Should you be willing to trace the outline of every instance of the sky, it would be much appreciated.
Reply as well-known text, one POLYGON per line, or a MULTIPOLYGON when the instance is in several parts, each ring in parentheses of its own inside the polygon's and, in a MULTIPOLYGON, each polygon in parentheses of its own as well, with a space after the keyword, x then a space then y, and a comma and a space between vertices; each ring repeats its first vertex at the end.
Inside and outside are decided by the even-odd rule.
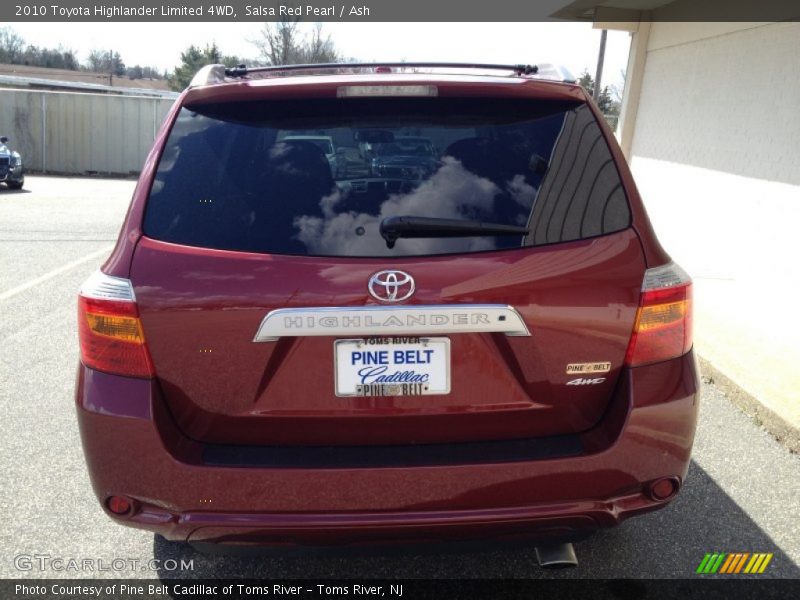
MULTIPOLYGON (((337 48, 344 57, 367 61, 444 61, 525 64, 548 63, 562 64, 577 76, 586 69, 594 76, 601 32, 592 28, 590 23, 373 23, 324 23, 323 30, 331 35, 337 48)), ((258 53, 250 40, 258 38, 262 24, 256 23, 41 23, 15 23, 12 27, 29 43, 42 46, 60 46, 76 51, 80 60, 85 60, 91 49, 113 49, 119 52, 127 65, 155 66, 162 70, 171 70, 179 61, 180 52, 191 44, 202 45, 216 41, 223 53, 254 58, 258 53)), ((624 32, 609 31, 603 83, 621 86, 629 47, 629 35, 624 32)))

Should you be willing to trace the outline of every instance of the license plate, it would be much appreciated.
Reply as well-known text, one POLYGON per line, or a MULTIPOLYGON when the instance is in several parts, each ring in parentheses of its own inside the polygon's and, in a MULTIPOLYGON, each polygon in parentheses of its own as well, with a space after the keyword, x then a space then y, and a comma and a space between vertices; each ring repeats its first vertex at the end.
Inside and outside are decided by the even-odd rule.
POLYGON ((440 394, 450 394, 450 339, 443 337, 420 338, 412 337, 395 337, 391 338, 376 338, 336 340, 334 344, 335 376, 335 392, 337 396, 406 396, 440 394))

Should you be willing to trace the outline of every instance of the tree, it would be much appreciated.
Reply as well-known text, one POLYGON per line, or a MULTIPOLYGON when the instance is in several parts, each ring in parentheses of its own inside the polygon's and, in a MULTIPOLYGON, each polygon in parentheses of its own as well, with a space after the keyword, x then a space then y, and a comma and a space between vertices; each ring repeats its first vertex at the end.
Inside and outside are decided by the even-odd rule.
POLYGON ((146 66, 137 65, 125 67, 125 76, 131 79, 141 79, 160 80, 166 78, 166 74, 162 75, 156 67, 146 66))
POLYGON ((103 52, 95 49, 90 51, 86 61, 86 69, 93 72, 100 72, 104 70, 104 66, 106 58, 103 52))
POLYGON ((590 96, 593 94, 594 86, 594 80, 590 73, 585 69, 578 79, 578 83, 590 96))
POLYGON ((37 57, 30 62, 39 66, 62 69, 77 70, 79 66, 77 59, 71 50, 66 50, 60 47, 56 49, 43 48, 39 49, 31 45, 31 53, 37 57))
POLYGON ((613 101, 621 105, 623 97, 625 82, 627 81, 625 69, 620 69, 620 75, 622 82, 622 86, 614 84, 610 86, 611 93, 613 101))
POLYGON ((159 72, 158 68, 150 66, 145 66, 147 67, 142 67, 142 77, 148 79, 166 79, 166 72, 163 73, 159 72))
POLYGON ((25 40, 9 27, 0 27, 0 63, 25 65, 65 69, 76 70, 79 66, 74 52, 61 46, 57 48, 41 48, 31 44, 26 45, 25 40))
MULTIPOLYGON (((608 123, 612 130, 616 130, 618 123, 621 107, 621 95, 615 86, 610 87, 606 85, 600 92, 596 102, 598 107, 608 123)), ((578 79, 578 83, 583 87, 590 96, 593 94, 595 83, 593 77, 585 70, 578 79)))
POLYGON ((597 104, 603 114, 606 115, 618 113, 618 105, 612 98, 608 86, 605 86, 600 93, 597 100, 597 104))
POLYGON ((298 29, 299 19, 283 19, 274 23, 265 23, 261 31, 261 37, 252 41, 258 50, 261 60, 269 65, 309 64, 338 62, 340 57, 330 36, 323 33, 322 23, 316 24, 310 35, 303 35, 298 29))
POLYGON ((115 75, 120 76, 124 76, 126 72, 126 68, 124 63, 119 53, 117 52, 112 52, 110 58, 111 66, 111 70, 115 75))
POLYGON ((126 68, 119 52, 111 50, 106 51, 97 49, 91 50, 86 62, 86 69, 92 72, 108 74, 112 74, 120 77, 126 75, 126 68))
POLYGON ((22 54, 25 43, 24 39, 20 36, 10 27, 0 27, 0 63, 4 63, 13 64, 17 63, 22 54))
POLYGON ((303 62, 307 64, 318 63, 329 63, 338 62, 340 58, 330 35, 324 35, 322 29, 322 23, 317 23, 312 31, 310 39, 305 44, 301 53, 301 58, 303 62))
POLYGON ((143 68, 138 64, 132 67, 128 67, 126 70, 126 74, 129 79, 143 79, 143 68))
MULTIPOLYGON (((621 102, 612 97, 612 90, 607 86, 601 89, 597 102, 598 107, 604 115, 619 115, 620 103, 621 102)), ((583 87, 590 96, 593 95, 595 84, 593 77, 585 70, 578 79, 578 83, 583 87)))
POLYGON ((168 79, 170 88, 176 91, 180 91, 187 87, 198 70, 204 66, 211 64, 215 64, 236 65, 242 62, 239 57, 231 55, 223 55, 215 42, 210 45, 206 45, 203 49, 193 45, 189 46, 185 51, 181 53, 181 64, 174 69, 173 73, 168 79))

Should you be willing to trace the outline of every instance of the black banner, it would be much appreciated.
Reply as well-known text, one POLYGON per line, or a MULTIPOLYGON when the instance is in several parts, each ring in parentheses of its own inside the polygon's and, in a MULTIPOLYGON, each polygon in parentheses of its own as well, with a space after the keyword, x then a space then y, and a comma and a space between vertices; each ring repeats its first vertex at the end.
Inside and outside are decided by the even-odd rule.
POLYGON ((364 0, 352 2, 329 0, 276 1, 271 0, 141 0, 126 2, 120 0, 13 0, 0 3, 0 22, 93 22, 112 21, 143 22, 173 21, 180 22, 257 22, 298 19, 310 22, 492 22, 545 21, 549 20, 625 22, 642 21, 708 22, 800 20, 800 4, 795 0, 493 0, 489 2, 485 0, 364 0))
POLYGON ((646 580, 582 580, 552 579, 530 580, 369 580, 219 580, 215 579, 197 580, 79 580, 0 580, 0 596, 5 600, 16 598, 34 600, 79 600, 98 599, 102 600, 189 599, 203 600, 275 598, 304 600, 339 599, 366 600, 376 598, 411 600, 488 599, 492 600, 550 598, 635 599, 727 600, 731 598, 768 600, 800 597, 800 580, 775 580, 739 577, 724 579, 646 580))

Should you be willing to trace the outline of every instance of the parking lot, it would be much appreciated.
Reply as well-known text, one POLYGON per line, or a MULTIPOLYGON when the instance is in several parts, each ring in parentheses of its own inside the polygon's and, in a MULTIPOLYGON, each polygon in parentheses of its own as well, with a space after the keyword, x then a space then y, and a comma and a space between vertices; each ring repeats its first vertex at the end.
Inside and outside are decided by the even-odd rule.
MULTIPOLYGON (((0 189, 0 330, 2 341, 0 384, 3 476, 2 577, 93 577, 97 572, 40 570, 37 565, 21 572, 16 556, 48 555, 61 558, 94 559, 108 564, 116 558, 143 563, 151 559, 193 559, 193 570, 169 572, 163 569, 106 571, 102 576, 139 577, 296 577, 319 578, 354 577, 510 578, 539 577, 691 577, 706 552, 772 552, 776 554, 763 577, 800 577, 800 456, 791 454, 730 403, 713 382, 704 381, 700 425, 688 482, 677 500, 665 510, 631 520, 619 529, 604 531, 575 547, 581 566, 571 571, 545 572, 537 567, 533 547, 502 548, 487 544, 468 550, 430 548, 424 552, 265 556, 242 558, 201 555, 182 545, 167 542, 148 533, 115 525, 103 514, 93 495, 84 466, 73 406, 73 385, 78 358, 75 296, 81 281, 101 264, 113 246, 134 185, 134 181, 30 176, 22 192, 0 189)), ((120 452, 135 452, 136 448, 120 448, 120 452)))

